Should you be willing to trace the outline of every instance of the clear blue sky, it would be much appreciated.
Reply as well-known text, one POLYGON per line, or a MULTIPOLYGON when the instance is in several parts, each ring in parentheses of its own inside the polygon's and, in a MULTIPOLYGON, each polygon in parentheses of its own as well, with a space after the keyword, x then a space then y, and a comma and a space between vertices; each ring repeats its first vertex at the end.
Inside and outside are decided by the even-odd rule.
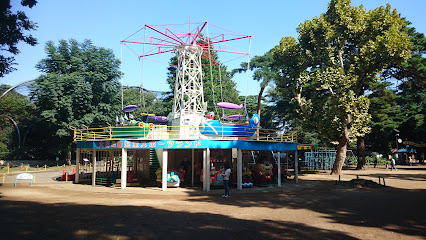
MULTIPOLYGON (((59 40, 73 38, 81 42, 85 39, 91 39, 95 46, 112 49, 120 60, 121 46, 120 41, 139 30, 146 24, 152 25, 161 24, 186 23, 191 15, 191 22, 202 22, 206 21, 217 26, 240 33, 252 36, 250 49, 252 57, 258 55, 262 55, 279 43, 280 39, 285 36, 297 37, 296 29, 299 23, 317 16, 326 11, 329 0, 305 0, 301 1, 287 0, 256 1, 252 0, 238 1, 227 0, 205 1, 171 1, 167 0, 157 1, 128 0, 124 1, 112 0, 61 0, 39 0, 37 5, 31 9, 20 6, 20 0, 12 0, 13 11, 24 10, 29 18, 38 24, 38 29, 31 34, 38 39, 39 44, 33 47, 22 43, 17 46, 22 52, 15 57, 18 64, 16 71, 0 79, 0 83, 12 85, 37 78, 41 73, 35 69, 35 64, 46 56, 44 49, 46 41, 54 41, 56 45, 59 40)), ((426 0, 353 0, 351 5, 358 6, 362 3, 366 9, 371 9, 388 3, 411 22, 418 32, 426 33, 426 0)), ((150 90, 164 91, 169 90, 166 81, 167 65, 162 63, 145 61, 142 81, 144 87, 150 90)), ((141 81, 141 77, 138 60, 127 48, 123 48, 123 58, 124 85, 139 86, 141 81)), ((258 94, 260 84, 249 77, 247 86, 245 74, 240 74, 234 78, 241 95, 245 95, 246 89, 249 95, 258 94)), ((228 69, 236 67, 243 61, 247 61, 247 57, 229 62, 228 69)), ((248 52, 248 42, 243 42, 239 48, 248 52)))

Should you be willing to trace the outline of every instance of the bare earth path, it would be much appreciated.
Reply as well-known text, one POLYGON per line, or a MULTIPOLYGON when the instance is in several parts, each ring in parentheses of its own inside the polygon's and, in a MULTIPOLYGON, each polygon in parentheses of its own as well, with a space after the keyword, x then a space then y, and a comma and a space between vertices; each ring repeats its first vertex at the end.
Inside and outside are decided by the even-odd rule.
POLYGON ((294 180, 284 183, 282 188, 260 187, 239 191, 232 189, 231 198, 221 199, 222 188, 204 194, 200 189, 178 188, 162 192, 160 188, 150 188, 130 187, 124 190, 99 186, 95 187, 84 185, 52 181, 59 173, 37 173, 37 183, 31 187, 26 183, 18 183, 18 187, 13 187, 13 175, 0 188, 0 239, 376 239, 426 239, 426 166, 420 165, 411 167, 399 166, 399 171, 390 171, 383 168, 371 168, 362 171, 344 170, 341 176, 342 183, 336 184, 337 176, 332 176, 327 172, 301 173, 299 184, 295 184, 294 180), (361 179, 372 180, 368 186, 354 186, 349 181, 357 176, 361 179), (386 187, 378 184, 378 177, 385 177, 386 187))

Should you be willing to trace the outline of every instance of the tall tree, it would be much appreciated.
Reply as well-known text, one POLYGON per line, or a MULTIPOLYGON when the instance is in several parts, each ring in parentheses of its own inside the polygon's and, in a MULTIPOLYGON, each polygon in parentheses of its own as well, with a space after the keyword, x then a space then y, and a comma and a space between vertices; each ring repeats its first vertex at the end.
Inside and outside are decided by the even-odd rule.
POLYGON ((390 143, 395 143, 395 134, 394 129, 398 129, 402 121, 401 117, 401 110, 397 104, 397 97, 395 89, 390 89, 391 84, 387 81, 383 81, 370 84, 370 92, 368 95, 371 103, 369 111, 370 111, 372 117, 371 126, 372 130, 371 133, 366 136, 365 141, 366 149, 371 149, 377 152, 379 152, 386 156, 391 151, 390 143))
POLYGON ((417 32, 414 27, 407 27, 405 30, 408 34, 413 45, 411 49, 412 56, 406 64, 394 65, 391 69, 391 77, 396 78, 400 84, 398 85, 397 104, 401 110, 400 114, 398 117, 401 123, 399 128, 402 139, 417 142, 426 143, 426 126, 425 122, 426 110, 426 56, 426 39, 423 33, 417 32))
POLYGON ((45 141, 52 141, 51 147, 47 149, 50 157, 59 155, 70 161, 70 149, 72 138, 70 127, 79 128, 97 123, 105 126, 107 122, 113 124, 120 110, 120 85, 118 81, 120 75, 119 68, 120 61, 115 58, 112 50, 96 47, 88 40, 80 43, 72 39, 68 41, 61 40, 57 47, 51 42, 47 42, 46 47, 47 57, 40 61, 36 68, 45 73, 36 79, 30 95, 36 106, 37 113, 46 127, 45 132, 49 137, 45 141))
POLYGON ((426 39, 423 34, 417 32, 415 28, 408 26, 412 23, 406 21, 407 27, 403 29, 408 35, 412 43, 411 52, 411 57, 407 62, 395 65, 391 63, 382 74, 384 81, 370 84, 368 96, 371 102, 370 111, 372 118, 371 124, 372 132, 366 136, 366 148, 372 149, 385 155, 390 154, 392 149, 396 149, 396 133, 401 139, 417 142, 426 142, 424 138, 425 132, 424 116, 426 115, 425 108, 425 99, 426 94, 423 86, 426 84, 425 75, 426 58, 421 55, 426 53, 426 39))
MULTIPOLYGON (((262 104, 261 104, 263 97, 264 92, 268 85, 274 81, 278 76, 276 71, 274 71, 274 61, 271 50, 261 56, 256 56, 250 60, 250 67, 249 65, 250 70, 254 71, 253 75, 253 79, 260 82, 260 88, 259 93, 257 99, 257 104, 256 113, 261 117, 261 109, 262 104)), ((234 70, 239 72, 243 72, 247 71, 248 63, 244 62, 240 64, 240 69, 234 70)))
POLYGON ((378 75, 391 63, 401 63, 410 56, 409 50, 411 46, 407 36, 402 30, 405 26, 404 20, 400 18, 396 10, 391 10, 390 4, 367 12, 363 7, 351 7, 351 0, 331 0, 326 13, 300 24, 298 30, 299 36, 298 41, 290 37, 283 38, 280 43, 273 51, 277 62, 281 65, 279 70, 281 77, 277 84, 290 89, 298 103, 303 125, 308 128, 316 130, 330 141, 336 143, 337 153, 332 173, 339 174, 345 160, 348 143, 356 137, 362 137, 371 130, 368 126, 371 117, 368 112, 369 100, 364 94, 370 83, 379 81, 378 75))
MULTIPOLYGON (((0 159, 11 158, 9 159, 15 158, 20 159, 20 157, 23 152, 24 138, 27 132, 27 127, 33 118, 34 107, 27 97, 13 90, 4 95, 0 100, 0 159)), ((0 93, 10 88, 8 85, 0 85, 0 93)))
MULTIPOLYGON (((13 55, 17 55, 20 51, 17 47, 17 44, 22 41, 32 46, 36 45, 37 41, 31 34, 27 35, 23 34, 27 31, 34 30, 38 27, 34 22, 30 21, 26 15, 23 11, 17 11, 17 13, 12 13, 11 10, 10 0, 2 0, 0 3, 0 51, 6 51, 13 55)), ((2 53, 0 56, 0 77, 4 77, 3 76, 17 69, 12 66, 16 65, 14 56, 4 56, 2 53)), ((22 0, 21 2, 22 6, 27 6, 31 8, 38 2, 35 0, 22 0)))

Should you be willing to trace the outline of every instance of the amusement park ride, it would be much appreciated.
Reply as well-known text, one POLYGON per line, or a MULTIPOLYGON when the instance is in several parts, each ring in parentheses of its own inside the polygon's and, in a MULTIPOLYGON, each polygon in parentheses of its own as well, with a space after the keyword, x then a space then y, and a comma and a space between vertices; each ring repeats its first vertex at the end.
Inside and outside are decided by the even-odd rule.
MULTIPOLYGON (((243 115, 234 115, 222 118, 222 120, 209 119, 206 115, 207 109, 207 105, 204 99, 203 84, 202 58, 208 59, 210 64, 220 64, 212 56, 212 52, 216 52, 245 55, 249 56, 249 52, 237 51, 232 51, 232 47, 225 45, 230 42, 245 39, 250 39, 250 36, 228 31, 205 22, 203 23, 188 23, 189 32, 178 30, 165 25, 145 25, 145 29, 144 38, 130 38, 120 41, 131 50, 135 44, 144 46, 142 55, 137 54, 139 58, 146 59, 153 56, 172 52, 176 53, 178 64, 176 67, 176 79, 174 93, 174 101, 172 113, 168 116, 169 125, 175 128, 172 138, 205 138, 218 136, 239 137, 249 137, 253 135, 260 122, 259 116, 255 115, 250 122, 242 122, 243 115), (209 34, 208 29, 209 25, 222 30, 223 32, 209 34), (146 37, 147 31, 156 35, 146 37), (150 47, 149 51, 145 52, 145 46, 150 47)), ((147 133, 146 122, 139 123, 132 122, 113 130, 114 137, 118 137, 129 136, 129 125, 141 127, 139 136, 145 137, 147 133)), ((226 109, 241 109, 245 106, 224 102, 220 102, 216 106, 226 109)), ((131 105, 123 108, 123 112, 127 107, 136 110, 138 105, 131 105)), ((155 127, 151 126, 149 131, 156 131, 155 127)))
MULTIPOLYGON (((168 150, 186 148, 192 151, 194 161, 194 149, 203 150, 202 157, 204 174, 202 174, 203 190, 209 190, 210 185, 205 182, 212 182, 210 175, 216 174, 216 182, 220 182, 220 177, 217 172, 210 171, 210 167, 214 162, 214 157, 210 157, 210 149, 232 149, 237 150, 237 181, 238 189, 242 187, 242 150, 253 150, 282 151, 297 150, 297 144, 294 134, 286 135, 281 134, 275 130, 269 132, 256 134, 256 130, 260 128, 260 117, 254 113, 249 120, 245 108, 246 102, 242 105, 222 101, 214 105, 223 109, 244 110, 244 115, 223 116, 216 121, 213 112, 207 113, 207 104, 204 98, 202 62, 203 57, 208 60, 210 67, 214 64, 221 65, 212 56, 212 52, 247 56, 249 65, 250 59, 250 50, 245 52, 230 46, 230 43, 245 39, 250 41, 251 36, 236 33, 205 22, 196 23, 165 25, 147 25, 127 39, 121 41, 122 45, 130 49, 140 59, 145 60, 158 55, 175 53, 177 60, 173 107, 172 112, 166 117, 143 113, 143 120, 135 120, 132 114, 140 105, 121 106, 125 117, 117 118, 117 125, 99 129, 74 129, 74 139, 77 143, 77 149, 97 149, 122 148, 122 159, 127 155, 127 149, 137 149, 142 151, 162 148, 163 153, 162 160, 163 171, 157 173, 157 177, 162 181, 164 191, 170 184, 174 186, 180 181, 178 172, 167 171, 168 150), (213 28, 219 32, 209 32, 209 26, 213 28), (144 30, 143 37, 135 36, 144 30), (143 51, 135 50, 134 46, 143 51)), ((122 160, 122 180, 126 178, 126 162, 122 160)))

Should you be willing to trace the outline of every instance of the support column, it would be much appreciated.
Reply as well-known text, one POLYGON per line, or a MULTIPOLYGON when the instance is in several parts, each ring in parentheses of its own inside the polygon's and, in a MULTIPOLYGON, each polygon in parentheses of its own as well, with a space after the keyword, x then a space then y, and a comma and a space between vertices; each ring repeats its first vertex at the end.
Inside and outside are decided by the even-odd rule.
POLYGON ((288 162, 289 158, 289 153, 290 152, 286 151, 286 166, 287 176, 288 174, 288 164, 289 160, 288 162))
POLYGON ((206 161, 207 165, 206 170, 206 176, 207 174, 206 179, 207 177, 206 184, 206 191, 209 192, 210 190, 210 174, 211 176, 210 169, 210 150, 208 147, 206 150, 206 161))
POLYGON ((278 184, 278 187, 281 187, 281 161, 280 152, 277 153, 278 169, 278 182, 277 180, 278 184))
POLYGON ((110 158, 109 159, 110 163, 109 161, 110 167, 110 172, 112 173, 114 170, 114 150, 110 150, 109 153, 110 158))
POLYGON ((194 187, 194 157, 195 153, 193 152, 196 150, 192 149, 192 165, 191 169, 192 173, 192 185, 190 186, 194 187))
POLYGON ((167 189, 167 175, 168 157, 168 149, 164 149, 163 152, 162 175, 162 191, 166 191, 167 189))
POLYGON ((238 149, 237 156, 237 190, 242 190, 242 150, 240 149, 238 149))
POLYGON ((92 152, 92 186, 93 186, 97 185, 95 184, 96 178, 96 149, 93 149, 92 152))
POLYGON ((79 174, 80 160, 81 156, 80 155, 81 150, 78 148, 77 147, 76 154, 76 163, 75 167, 76 171, 75 176, 75 183, 79 183, 79 174))
POLYGON ((206 162, 207 156, 207 149, 203 149, 203 191, 207 191, 207 169, 206 171, 207 167, 207 160, 206 162))
POLYGON ((121 185, 121 189, 125 189, 126 188, 127 180, 127 149, 122 148, 121 151, 121 185))
POLYGON ((296 149, 295 154, 295 171, 294 169, 295 173, 295 182, 298 183, 298 152, 296 149))

